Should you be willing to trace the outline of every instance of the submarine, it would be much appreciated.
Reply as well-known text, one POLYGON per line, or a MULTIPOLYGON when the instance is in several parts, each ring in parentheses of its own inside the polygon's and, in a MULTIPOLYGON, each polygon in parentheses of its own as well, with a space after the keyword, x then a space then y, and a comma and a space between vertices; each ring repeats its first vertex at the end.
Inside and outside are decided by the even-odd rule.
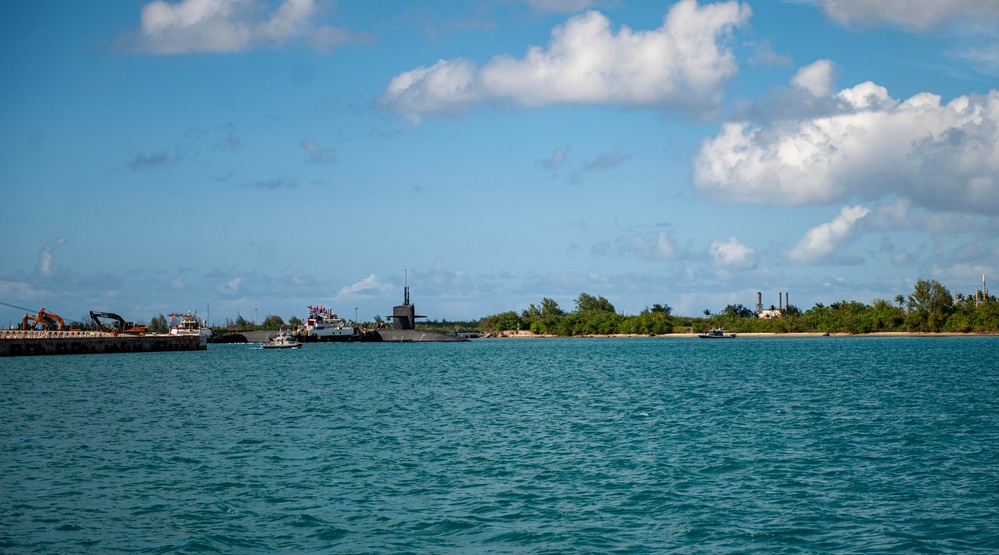
POLYGON ((425 316, 417 315, 415 307, 410 301, 410 294, 408 284, 408 276, 404 276, 404 304, 393 307, 391 328, 383 328, 376 331, 380 341, 387 342, 461 342, 468 341, 467 337, 461 335, 419 330, 414 328, 415 319, 427 317, 425 316))

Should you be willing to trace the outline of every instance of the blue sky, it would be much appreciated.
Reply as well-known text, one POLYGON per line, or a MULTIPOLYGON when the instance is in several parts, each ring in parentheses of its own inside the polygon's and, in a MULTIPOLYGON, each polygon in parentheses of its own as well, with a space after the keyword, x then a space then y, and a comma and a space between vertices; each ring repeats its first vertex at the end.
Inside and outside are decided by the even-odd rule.
MULTIPOLYGON (((213 319, 305 316, 307 304, 331 305, 344 316, 371 319, 401 302, 404 270, 418 311, 434 319, 470 319, 517 309, 550 296, 570 311, 580 292, 604 296, 626 315, 663 302, 686 315, 754 302, 757 290, 769 306, 783 290, 799 308, 846 299, 866 302, 910 293, 916 279, 936 279, 955 291, 972 294, 986 274, 999 276, 999 5, 984 0, 752 0, 744 2, 581 0, 382 1, 244 0, 45 2, 14 0, 0 4, 0 217, 5 229, 0 255, 0 301, 34 310, 44 307, 68 319, 84 319, 89 310, 112 311, 141 322, 161 313, 194 310, 213 319)), ((25 311, 0 305, 0 323, 18 322, 25 311)))

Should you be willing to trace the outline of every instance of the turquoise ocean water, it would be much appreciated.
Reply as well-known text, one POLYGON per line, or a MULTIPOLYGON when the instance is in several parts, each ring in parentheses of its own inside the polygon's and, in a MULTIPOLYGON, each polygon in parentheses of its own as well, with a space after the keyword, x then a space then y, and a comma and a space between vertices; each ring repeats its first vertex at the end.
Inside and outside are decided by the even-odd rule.
POLYGON ((207 352, 10 358, 0 361, 0 553, 330 552, 337 553, 694 553, 999 552, 999 337, 856 338, 743 338, 721 341, 668 338, 518 340, 477 340, 462 344, 367 344, 311 345, 287 352, 236 345, 212 345, 207 352))

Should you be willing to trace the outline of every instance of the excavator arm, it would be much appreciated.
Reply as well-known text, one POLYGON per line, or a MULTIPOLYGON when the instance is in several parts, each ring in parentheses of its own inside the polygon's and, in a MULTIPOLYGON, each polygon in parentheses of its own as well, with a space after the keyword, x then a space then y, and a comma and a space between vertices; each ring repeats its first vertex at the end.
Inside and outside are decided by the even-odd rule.
POLYGON ((97 312, 91 311, 90 314, 92 320, 100 331, 112 333, 116 331, 119 333, 133 335, 144 335, 147 330, 147 326, 136 326, 131 322, 125 321, 122 317, 115 313, 105 312, 97 312), (106 323, 103 320, 114 320, 114 325, 106 323))
POLYGON ((98 330, 104 332, 111 332, 115 330, 121 332, 124 328, 125 321, 122 317, 114 313, 104 312, 98 312, 90 311, 91 318, 98 330), (114 324, 105 323, 102 319, 113 320, 114 324))
POLYGON ((38 314, 33 317, 29 314, 25 314, 21 326, 21 330, 50 330, 63 331, 67 329, 65 322, 61 317, 43 308, 39 310, 38 314))

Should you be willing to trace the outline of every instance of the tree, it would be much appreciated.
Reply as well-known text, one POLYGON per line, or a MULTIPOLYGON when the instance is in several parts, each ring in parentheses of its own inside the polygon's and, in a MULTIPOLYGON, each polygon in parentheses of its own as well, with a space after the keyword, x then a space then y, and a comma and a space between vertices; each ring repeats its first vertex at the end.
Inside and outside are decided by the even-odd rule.
POLYGON ((169 324, 166 317, 162 313, 157 316, 151 319, 150 323, 148 327, 148 331, 154 333, 169 333, 169 324))
POLYGON ((616 312, 614 307, 608 300, 601 296, 595 297, 586 293, 581 293, 576 301, 576 313, 582 313, 590 311, 610 312, 614 313, 616 312))
POLYGON ((920 280, 916 282, 913 292, 908 297, 908 305, 909 317, 906 322, 910 326, 929 331, 941 331, 948 315, 953 311, 953 299, 948 289, 935 280, 920 280))
POLYGON ((492 331, 517 330, 520 324, 520 320, 515 311, 508 311, 502 313, 490 316, 482 320, 479 326, 480 330, 485 332, 492 331))
POLYGON ((754 316, 753 312, 742 304, 736 305, 729 305, 723 310, 723 314, 733 317, 740 318, 750 318, 754 316))
POLYGON ((285 324, 283 320, 280 316, 274 315, 268 315, 264 320, 262 324, 263 329, 272 330, 278 330, 282 328, 285 324))
POLYGON ((904 306, 906 299, 905 295, 899 294, 895 297, 895 301, 898 305, 901 310, 904 306))
POLYGON ((672 308, 667 304, 661 305, 655 302, 650 310, 651 313, 660 313, 665 315, 670 316, 672 312, 672 308))
POLYGON ((522 312, 522 317, 524 321, 533 327, 533 323, 539 321, 549 326, 560 317, 564 315, 564 311, 559 306, 557 302, 550 298, 544 297, 539 306, 532 304, 522 312))
POLYGON ((636 316, 624 318, 619 327, 619 333, 636 334, 668 334, 673 332, 673 320, 669 313, 669 309, 668 305, 665 309, 659 305, 653 305, 653 309, 646 309, 640 314, 636 316))
POLYGON ((544 297, 541 302, 540 315, 543 320, 552 317, 564 316, 564 311, 561 309, 556 301, 550 298, 544 297))
POLYGON ((234 325, 236 331, 242 331, 247 330, 252 328, 252 323, 247 320, 239 314, 236 319, 234 325))

